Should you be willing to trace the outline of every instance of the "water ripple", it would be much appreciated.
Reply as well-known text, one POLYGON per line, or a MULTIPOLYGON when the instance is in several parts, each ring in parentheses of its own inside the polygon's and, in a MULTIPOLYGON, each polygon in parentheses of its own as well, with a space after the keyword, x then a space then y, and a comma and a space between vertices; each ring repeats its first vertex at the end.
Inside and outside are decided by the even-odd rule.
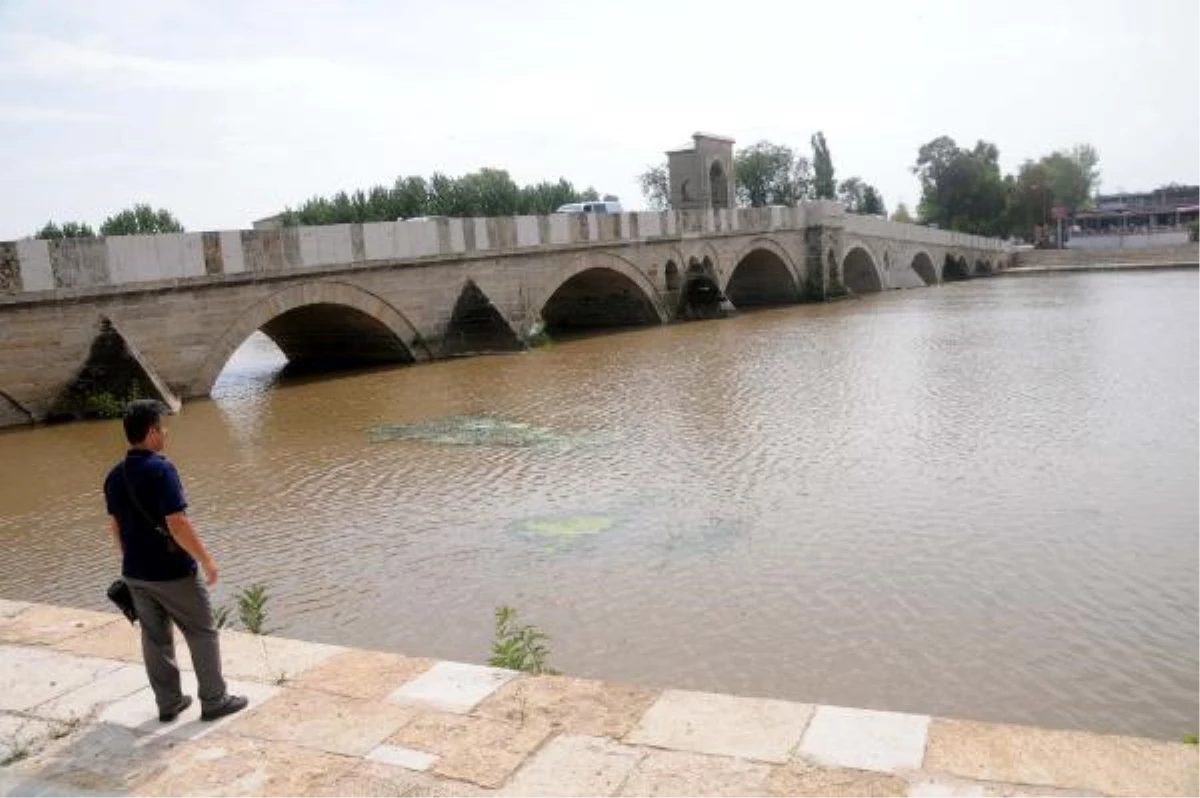
MULTIPOLYGON (((984 281, 578 340, 515 356, 454 361, 303 381, 278 376, 279 359, 256 338, 218 384, 215 402, 193 402, 172 423, 171 445, 193 503, 192 516, 223 564, 219 602, 253 581, 269 583, 273 623, 299 637, 479 662, 487 657, 493 607, 508 603, 552 635, 553 665, 567 672, 635 682, 1174 738, 1194 731, 1198 708, 1197 283, 1195 272, 984 281), (488 418, 474 440, 422 434, 372 443, 371 429, 426 430, 488 418), (503 436, 532 429, 545 445, 515 445, 503 436)), ((99 607, 115 561, 96 554, 107 544, 98 479, 121 449, 118 425, 103 423, 0 434, 0 462, 20 465, 0 478, 0 595, 99 607)))

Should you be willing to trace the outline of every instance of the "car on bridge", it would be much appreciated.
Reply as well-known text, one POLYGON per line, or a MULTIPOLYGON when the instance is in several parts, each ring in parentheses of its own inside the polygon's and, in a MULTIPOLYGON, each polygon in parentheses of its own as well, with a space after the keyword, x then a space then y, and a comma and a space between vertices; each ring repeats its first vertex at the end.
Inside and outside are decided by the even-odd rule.
POLYGON ((569 203, 561 206, 554 212, 557 214, 584 213, 611 214, 618 214, 624 212, 620 202, 614 201, 588 201, 586 202, 569 203))

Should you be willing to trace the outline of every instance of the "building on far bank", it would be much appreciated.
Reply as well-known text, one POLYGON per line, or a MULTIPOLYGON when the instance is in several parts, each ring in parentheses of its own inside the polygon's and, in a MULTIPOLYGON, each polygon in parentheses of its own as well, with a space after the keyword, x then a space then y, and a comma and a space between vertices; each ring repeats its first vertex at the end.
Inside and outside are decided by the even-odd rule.
POLYGON ((1097 195, 1095 210, 1076 212, 1072 221, 1073 235, 1112 234, 1123 232, 1183 228, 1200 217, 1200 185, 1183 186, 1172 184, 1150 192, 1097 195))
POLYGON ((1196 224, 1200 215, 1200 186, 1171 184, 1149 192, 1126 192, 1097 196, 1094 209, 1076 212, 1070 217, 1067 235, 1067 247, 1079 249, 1110 249, 1181 245, 1189 241, 1189 226, 1196 224))
POLYGON ((283 214, 276 214, 271 216, 256 220, 252 224, 254 230, 262 230, 281 229, 283 226, 283 214))

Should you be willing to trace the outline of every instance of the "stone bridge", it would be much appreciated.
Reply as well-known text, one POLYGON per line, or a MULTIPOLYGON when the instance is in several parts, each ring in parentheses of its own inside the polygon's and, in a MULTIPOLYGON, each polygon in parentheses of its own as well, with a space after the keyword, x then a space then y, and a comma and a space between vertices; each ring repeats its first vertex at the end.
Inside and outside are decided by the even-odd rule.
POLYGON ((30 240, 0 243, 0 427, 72 414, 69 400, 93 384, 135 385, 140 395, 158 395, 177 407, 180 399, 207 396, 231 354, 256 330, 266 333, 294 364, 320 368, 369 363, 410 363, 475 352, 520 349, 542 333, 631 325, 648 325, 719 315, 735 309, 820 300, 892 289, 925 287, 1007 268, 1012 253, 1001 241, 847 214, 836 202, 817 202, 795 207, 433 220, 52 241, 30 240))

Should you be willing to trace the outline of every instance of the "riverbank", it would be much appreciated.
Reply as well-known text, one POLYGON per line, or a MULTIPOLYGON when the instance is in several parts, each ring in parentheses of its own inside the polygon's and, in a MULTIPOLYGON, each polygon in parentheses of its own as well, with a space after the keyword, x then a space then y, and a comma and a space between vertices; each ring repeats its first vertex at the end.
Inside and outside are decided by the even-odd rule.
POLYGON ((1023 274, 1053 272, 1101 271, 1183 268, 1197 268, 1200 264, 1200 246, 1194 243, 1175 246, 1108 250, 1082 249, 1042 250, 1026 250, 1017 253, 1012 267, 998 272, 998 274, 1023 274))
MULTIPOLYGON (((251 697, 251 709, 213 724, 200 723, 195 706, 172 724, 159 724, 142 668, 137 631, 115 614, 0 600, 0 763, 0 794, 269 795, 679 795, 1043 795, 1056 793, 1194 795, 1200 790, 1197 748, 1182 743, 946 719, 925 716, 606 683, 558 676, 536 677, 491 668, 226 631, 222 635, 223 657, 231 689, 251 697)), ((195 693, 189 672, 184 689, 195 693)))

